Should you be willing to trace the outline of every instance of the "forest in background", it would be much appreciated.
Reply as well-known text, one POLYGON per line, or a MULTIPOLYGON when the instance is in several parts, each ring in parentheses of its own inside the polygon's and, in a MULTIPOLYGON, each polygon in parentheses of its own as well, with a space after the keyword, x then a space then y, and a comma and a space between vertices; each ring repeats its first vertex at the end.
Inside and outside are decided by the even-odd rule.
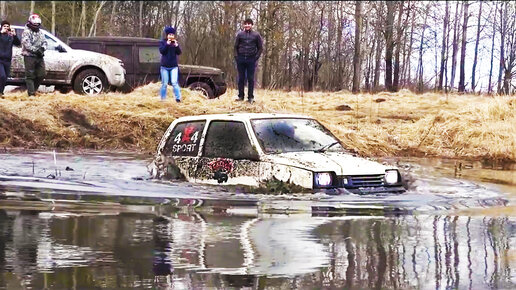
POLYGON ((179 63, 213 66, 224 70, 229 84, 234 86, 236 78, 233 56, 234 38, 245 18, 251 17, 264 40, 264 51, 258 67, 257 83, 260 88, 271 89, 313 91, 394 92, 405 89, 417 92, 427 91, 468 93, 513 94, 516 90, 516 1, 511 1, 313 1, 232 1, 201 2, 197 1, 0 1, 0 18, 9 20, 13 24, 23 25, 31 12, 41 14, 43 27, 65 41, 71 36, 133 36, 161 38, 164 25, 176 26, 183 51, 179 63))

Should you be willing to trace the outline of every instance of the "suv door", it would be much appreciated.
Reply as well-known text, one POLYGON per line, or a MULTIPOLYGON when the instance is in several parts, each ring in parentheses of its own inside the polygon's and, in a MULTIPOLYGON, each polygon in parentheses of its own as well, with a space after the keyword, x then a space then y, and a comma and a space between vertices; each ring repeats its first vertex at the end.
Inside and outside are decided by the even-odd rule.
POLYGON ((47 48, 44 55, 46 73, 45 80, 52 81, 52 84, 59 83, 66 84, 70 83, 71 80, 68 79, 71 67, 73 61, 71 56, 53 37, 45 33, 45 37, 47 42, 47 48))
POLYGON ((245 180, 245 184, 252 185, 257 185, 259 178, 259 157, 257 151, 252 145, 245 124, 238 121, 229 121, 218 120, 210 122, 203 144, 203 151, 198 163, 196 173, 196 181, 201 182, 206 181, 211 184, 215 180, 219 183, 241 184, 243 180, 239 180, 240 177, 246 177, 251 179, 245 180))

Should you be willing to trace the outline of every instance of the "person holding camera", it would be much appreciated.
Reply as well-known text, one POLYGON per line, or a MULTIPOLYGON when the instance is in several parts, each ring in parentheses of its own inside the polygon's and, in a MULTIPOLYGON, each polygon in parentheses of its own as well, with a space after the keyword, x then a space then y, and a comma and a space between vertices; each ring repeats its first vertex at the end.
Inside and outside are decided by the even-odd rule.
POLYGON ((0 41, 0 98, 3 98, 3 95, 6 83, 9 76, 11 64, 12 56, 12 46, 14 45, 18 46, 21 44, 19 39, 16 34, 15 30, 10 28, 10 23, 5 20, 1 22, 0 41))
POLYGON ((176 29, 170 26, 166 26, 164 30, 165 35, 164 39, 160 40, 159 47, 159 51, 161 54, 161 63, 160 72, 161 76, 162 84, 160 92, 160 97, 163 102, 166 98, 167 90, 167 86, 170 81, 173 88, 174 93, 176 102, 181 102, 181 96, 180 87, 178 83, 179 72, 178 65, 177 55, 180 55, 182 51, 176 38, 175 37, 176 29))
POLYGON ((29 96, 34 96, 36 91, 46 75, 44 59, 44 53, 47 46, 47 42, 43 33, 40 29, 41 23, 41 18, 36 14, 31 14, 26 25, 23 33, 21 42, 22 46, 22 55, 24 56, 24 60, 27 90, 29 96))
POLYGON ((254 103, 254 75, 257 63, 261 55, 263 48, 263 43, 261 35, 256 31, 252 30, 253 22, 250 18, 244 21, 244 29, 237 34, 234 47, 235 59, 237 65, 238 77, 238 97, 236 101, 244 101, 244 89, 246 77, 248 84, 248 103, 254 103))

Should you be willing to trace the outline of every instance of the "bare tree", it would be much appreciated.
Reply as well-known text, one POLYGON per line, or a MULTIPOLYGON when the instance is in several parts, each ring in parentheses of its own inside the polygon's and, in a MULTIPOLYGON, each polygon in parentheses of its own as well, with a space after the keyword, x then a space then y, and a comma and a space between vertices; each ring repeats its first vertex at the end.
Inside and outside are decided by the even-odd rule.
POLYGON ((394 45, 393 32, 394 18, 395 8, 396 2, 392 1, 386 1, 387 12, 384 33, 385 41, 386 45, 385 52, 385 86, 387 91, 393 91, 393 85, 392 81, 393 71, 393 55, 394 45))
MULTIPOLYGON (((94 36, 96 36, 96 34, 97 20, 103 6, 105 5, 106 1, 101 1, 99 4, 99 5, 96 10, 94 18, 92 24, 90 28, 89 35, 88 35, 89 37, 94 36)), ((141 1, 140 3, 142 3, 141 1)))
POLYGON ((490 68, 489 72, 488 89, 488 94, 492 94, 493 91, 492 86, 493 63, 494 55, 495 40, 498 10, 498 4, 497 2, 494 8, 494 17, 492 25, 492 34, 491 38, 492 40, 491 47, 490 68))
POLYGON ((6 1, 0 1, 0 19, 4 20, 5 19, 7 18, 7 14, 6 1))
POLYGON ((449 84, 450 90, 453 90, 454 86, 457 59, 458 43, 458 36, 459 38, 458 31, 459 15, 462 14, 462 5, 461 7, 461 11, 458 11, 459 7, 459 1, 457 1, 456 4, 455 12, 454 29, 453 28, 454 33, 452 45, 452 60, 451 71, 450 86, 449 84))
POLYGON ((443 22, 443 35, 441 51, 441 61, 439 73, 438 88, 436 88, 440 91, 444 90, 443 89, 443 83, 447 60, 446 53, 448 44, 448 40, 449 34, 446 32, 448 32, 449 20, 449 4, 447 1, 445 4, 445 14, 443 22))
POLYGON ((355 4, 356 8, 355 13, 355 19, 356 23, 355 28, 355 49, 353 61, 353 68, 354 66, 353 75, 353 81, 352 92, 357 94, 360 90, 360 79, 361 71, 360 73, 361 63, 361 44, 360 37, 361 39, 362 19, 361 9, 362 7, 362 1, 356 1, 355 4))
POLYGON ((85 28, 86 16, 86 1, 82 1, 81 12, 80 24, 81 30, 81 36, 84 37, 86 36, 85 28))
POLYGON ((462 37, 461 52, 460 67, 460 71, 459 82, 458 91, 462 93, 465 92, 465 59, 466 55, 467 35, 467 27, 469 16, 468 10, 469 6, 468 0, 463 2, 464 10, 464 18, 462 28, 462 37))
POLYGON ((56 5, 55 1, 51 1, 52 11, 51 27, 51 31, 55 36, 55 24, 56 26, 55 19, 56 9, 56 5))
POLYGON ((477 28, 477 32, 475 44, 474 58, 473 62, 472 73, 472 81, 471 88, 473 93, 475 92, 476 86, 476 69, 478 57, 478 49, 480 40, 481 28, 481 23, 482 9, 483 3, 484 2, 480 1, 480 5, 478 15, 477 28))

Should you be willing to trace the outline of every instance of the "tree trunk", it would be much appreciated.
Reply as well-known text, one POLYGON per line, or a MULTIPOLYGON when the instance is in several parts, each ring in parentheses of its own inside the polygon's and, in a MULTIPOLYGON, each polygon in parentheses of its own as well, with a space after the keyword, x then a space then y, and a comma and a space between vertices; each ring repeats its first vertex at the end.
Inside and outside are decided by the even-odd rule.
MULTIPOLYGON (((110 27, 114 27, 114 18, 116 11, 116 6, 117 8, 118 1, 114 1, 111 3, 113 3, 111 12, 110 19, 109 23, 110 27)), ((112 35, 113 35, 113 29, 109 29, 109 34, 112 35)))
POLYGON ((396 3, 392 1, 386 1, 387 11, 385 29, 386 50, 385 55, 385 86, 386 90, 392 92, 393 90, 392 76, 393 72, 393 52, 394 46, 393 35, 394 13, 396 3))
POLYGON ((419 55, 418 74, 418 87, 417 91, 421 93, 424 91, 423 67, 423 52, 424 36, 427 24, 428 10, 425 13, 424 23, 423 28, 421 35, 421 37, 419 49, 419 55))
POLYGON ((96 36, 96 25, 98 17, 99 14, 102 8, 106 2, 107 1, 101 1, 98 8, 97 8, 92 24, 90 28, 89 35, 88 35, 89 37, 96 36))
POLYGON ((465 59, 466 55, 467 33, 467 25, 469 17, 468 8, 469 8, 469 4, 466 0, 464 3, 463 1, 464 11, 464 17, 462 29, 462 38, 461 51, 460 70, 459 85, 458 90, 461 94, 465 92, 465 59))
POLYGON ((443 36, 441 54, 441 61, 439 73, 438 91, 442 91, 443 89, 444 74, 446 66, 446 53, 448 42, 448 33, 447 33, 449 21, 449 4, 450 3, 446 2, 445 10, 445 14, 443 26, 443 36))
POLYGON ((450 85, 449 85, 451 92, 454 88, 454 84, 456 69, 457 56, 458 44, 458 28, 457 28, 459 20, 459 15, 462 14, 462 5, 461 7, 461 11, 459 12, 458 13, 459 1, 457 1, 456 4, 455 14, 454 27, 454 34, 452 46, 452 61, 451 74, 450 85))
POLYGON ((493 63, 494 57, 495 38, 496 36, 496 27, 498 11, 498 3, 496 3, 495 8, 494 18, 492 28, 493 26, 492 43, 491 48, 490 67, 489 73, 488 90, 488 94, 492 94, 493 91, 492 86, 493 63))
POLYGON ((380 68, 381 64, 381 56, 383 48, 382 45, 381 41, 381 37, 379 32, 377 29, 376 34, 376 51, 375 68, 374 72, 373 89, 375 92, 379 90, 380 68))
POLYGON ((411 28, 410 37, 407 56, 404 62, 403 79, 406 81, 411 82, 411 61, 410 61, 412 53, 412 47, 414 40, 414 30, 416 14, 416 10, 414 9, 411 20, 411 28))
POLYGON ((142 37, 143 35, 143 7, 144 1, 140 1, 139 4, 139 36, 142 37))
POLYGON ((37 1, 31 1, 30 12, 30 14, 33 14, 35 9, 35 2, 37 1))
POLYGON ((6 5, 6 1, 0 1, 0 19, 4 20, 5 19, 7 18, 7 12, 6 5))
POLYGON ((55 1, 51 1, 52 11, 51 22, 52 20, 51 27, 51 31, 54 36, 55 34, 55 19, 56 9, 56 5, 55 1))
POLYGON ((393 91, 397 92, 398 90, 399 92, 400 69, 400 61, 401 41, 401 37, 404 32, 404 28, 402 25, 403 9, 404 5, 404 1, 400 1, 399 4, 399 8, 397 28, 396 45, 396 49, 394 55, 394 61, 393 84, 393 91))
POLYGON ((81 20, 81 36, 84 37, 86 36, 86 30, 85 26, 86 18, 86 1, 82 1, 82 5, 81 20))
POLYGON ((353 79, 352 92, 357 94, 360 90, 360 79, 361 81, 360 75, 361 61, 360 56, 361 52, 360 49, 361 43, 360 38, 361 40, 362 18, 361 12, 362 2, 357 0, 355 3, 355 18, 356 22, 355 29, 355 45, 353 63, 353 79))
POLYGON ((499 71, 497 88, 498 94, 503 94, 502 87, 502 75, 504 70, 505 48, 506 27, 507 11, 506 6, 507 8, 507 2, 503 2, 502 5, 500 9, 500 26, 501 30, 500 43, 500 54, 499 71))
POLYGON ((476 70, 478 55, 478 49, 480 37, 481 28, 480 23, 481 25, 482 6, 483 2, 481 0, 479 9, 477 27, 477 34, 476 38, 475 47, 474 57, 472 71, 472 80, 471 89, 473 93, 475 93, 476 87, 476 80, 475 82, 476 74, 476 70))

